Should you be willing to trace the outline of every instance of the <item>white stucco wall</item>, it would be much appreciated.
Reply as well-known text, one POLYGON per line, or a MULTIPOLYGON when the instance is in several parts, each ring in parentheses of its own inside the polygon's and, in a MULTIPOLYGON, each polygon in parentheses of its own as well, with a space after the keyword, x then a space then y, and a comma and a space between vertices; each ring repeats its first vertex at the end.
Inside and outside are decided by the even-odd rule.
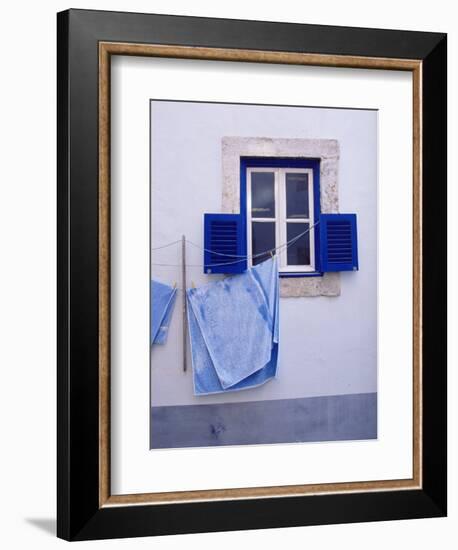
MULTIPOLYGON (((151 234, 151 246, 156 247, 181 238, 182 234, 199 246, 203 245, 203 212, 221 212, 222 175, 221 142, 223 136, 237 136, 287 138, 338 139, 340 148, 339 173, 339 211, 358 214, 359 259, 360 271, 341 273, 341 295, 337 297, 281 298, 280 321, 281 334, 278 379, 269 382, 260 388, 205 397, 193 397, 191 364, 185 374, 182 368, 182 292, 178 296, 166 346, 153 346, 151 354, 151 397, 153 405, 197 404, 374 392, 377 388, 377 117, 376 111, 360 110, 191 103, 152 101, 151 106, 151 234)), ((181 264, 181 244, 170 248, 152 252, 151 277, 170 284, 181 281, 181 267, 163 267, 155 264, 181 264)), ((202 274, 202 252, 195 247, 187 246, 188 286, 192 281, 198 286, 216 277, 202 274)))

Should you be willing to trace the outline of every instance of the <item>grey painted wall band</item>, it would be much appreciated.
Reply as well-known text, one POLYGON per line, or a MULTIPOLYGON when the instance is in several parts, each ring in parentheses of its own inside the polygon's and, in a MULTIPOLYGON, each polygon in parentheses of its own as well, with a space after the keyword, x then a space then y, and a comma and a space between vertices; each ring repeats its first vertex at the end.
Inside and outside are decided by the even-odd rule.
POLYGON ((233 403, 151 407, 151 449, 231 445, 284 443, 377 439, 377 393, 372 393, 342 395, 233 403))

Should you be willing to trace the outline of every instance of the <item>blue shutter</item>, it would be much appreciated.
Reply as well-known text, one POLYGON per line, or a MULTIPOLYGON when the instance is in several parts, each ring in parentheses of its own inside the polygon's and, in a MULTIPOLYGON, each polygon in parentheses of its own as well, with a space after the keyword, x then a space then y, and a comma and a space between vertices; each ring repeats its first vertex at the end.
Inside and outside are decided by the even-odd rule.
POLYGON ((204 273, 211 274, 223 273, 230 274, 241 273, 247 269, 247 263, 246 259, 240 259, 244 254, 243 240, 246 239, 243 221, 241 214, 228 214, 222 213, 214 214, 206 213, 204 216, 204 249, 204 273))
POLYGON ((320 214, 320 224, 321 272, 352 271, 358 270, 357 229, 357 225, 356 214, 320 214))

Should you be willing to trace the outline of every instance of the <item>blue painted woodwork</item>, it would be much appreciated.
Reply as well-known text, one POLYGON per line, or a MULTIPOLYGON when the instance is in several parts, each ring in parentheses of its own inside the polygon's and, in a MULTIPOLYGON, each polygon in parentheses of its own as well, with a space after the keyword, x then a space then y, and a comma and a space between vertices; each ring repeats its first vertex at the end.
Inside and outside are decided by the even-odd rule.
POLYGON ((247 269, 247 261, 239 258, 247 255, 248 246, 247 239, 247 168, 257 167, 288 168, 309 168, 313 170, 314 199, 314 219, 320 221, 315 231, 315 272, 280 273, 280 277, 311 277, 322 276, 324 272, 347 271, 355 271, 359 269, 357 243, 357 223, 356 214, 321 214, 320 199, 320 159, 313 159, 278 157, 242 157, 240 164, 240 214, 217 213, 204 215, 204 249, 204 272, 208 274, 224 273, 229 274, 241 273, 247 269))
MULTIPOLYGON (((319 219, 321 209, 320 204, 320 159, 292 157, 242 157, 240 164, 240 210, 243 220, 243 230, 245 237, 243 244, 244 254, 247 254, 247 196, 247 168, 257 167, 288 168, 309 168, 313 170, 314 200, 314 220, 319 219)), ((280 277, 313 277, 322 276, 322 272, 320 262, 320 233, 317 226, 315 232, 315 272, 307 272, 279 273, 280 277)))
POLYGON ((223 273, 228 274, 234 274, 244 272, 247 268, 247 260, 239 258, 246 255, 246 231, 243 226, 242 216, 238 214, 214 213, 205 213, 204 218, 204 273, 211 274, 223 273))
POLYGON ((321 267, 323 272, 346 271, 354 271, 358 270, 357 230, 357 223, 356 214, 321 214, 319 223, 321 242, 321 267))

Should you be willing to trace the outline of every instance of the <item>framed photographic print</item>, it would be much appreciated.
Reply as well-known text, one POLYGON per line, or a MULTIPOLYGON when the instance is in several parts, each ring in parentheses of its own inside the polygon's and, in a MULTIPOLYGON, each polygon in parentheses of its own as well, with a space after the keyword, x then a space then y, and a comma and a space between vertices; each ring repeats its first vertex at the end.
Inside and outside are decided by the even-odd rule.
POLYGON ((58 13, 58 537, 75 540, 443 516, 446 512, 446 38, 444 34, 78 10, 58 13))

